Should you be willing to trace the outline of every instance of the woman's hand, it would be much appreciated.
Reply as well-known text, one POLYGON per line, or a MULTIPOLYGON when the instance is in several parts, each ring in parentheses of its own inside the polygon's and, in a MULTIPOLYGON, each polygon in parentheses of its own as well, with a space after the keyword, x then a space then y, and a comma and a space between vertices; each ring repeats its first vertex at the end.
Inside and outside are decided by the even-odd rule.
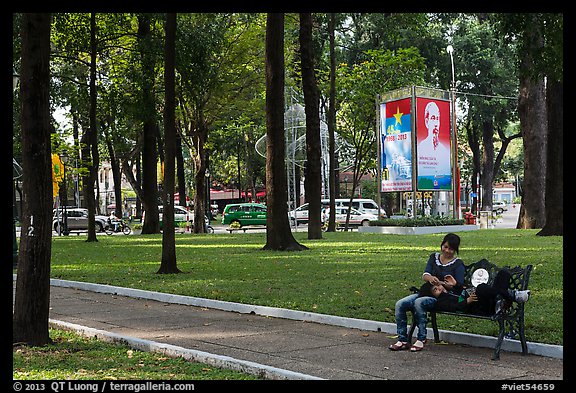
POLYGON ((448 289, 450 289, 456 285, 457 283, 455 279, 452 275, 446 275, 444 278, 444 286, 448 289))

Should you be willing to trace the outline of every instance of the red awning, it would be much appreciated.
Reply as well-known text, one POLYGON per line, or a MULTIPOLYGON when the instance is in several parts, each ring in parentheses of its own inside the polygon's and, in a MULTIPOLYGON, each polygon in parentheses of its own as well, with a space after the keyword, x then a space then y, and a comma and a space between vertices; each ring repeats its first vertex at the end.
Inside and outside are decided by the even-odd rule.
MULTIPOLYGON (((266 196, 266 192, 264 191, 257 191, 256 196, 258 198, 264 197, 266 196)), ((252 192, 249 191, 248 193, 248 197, 252 197, 252 192)), ((245 197, 247 193, 243 192, 241 193, 242 197, 245 197)))

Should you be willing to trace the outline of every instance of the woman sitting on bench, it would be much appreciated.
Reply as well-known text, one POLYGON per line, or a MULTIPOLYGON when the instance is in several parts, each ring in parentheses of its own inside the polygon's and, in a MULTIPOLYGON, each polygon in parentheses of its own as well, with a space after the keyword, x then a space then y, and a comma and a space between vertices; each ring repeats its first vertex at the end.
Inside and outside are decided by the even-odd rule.
MULTIPOLYGON (((398 337, 398 341, 394 344, 390 345, 389 349, 393 351, 397 351, 409 349, 413 352, 422 351, 427 340, 426 339, 427 331, 426 327, 427 319, 427 312, 434 309, 436 299, 430 295, 426 296, 420 296, 416 292, 397 301, 395 305, 395 315, 398 337), (411 345, 409 341, 407 325, 407 311, 411 311, 418 327, 417 339, 415 343, 411 345)), ((460 243, 460 236, 450 233, 444 237, 440 246, 440 252, 432 253, 429 257, 422 278, 428 285, 448 285, 450 290, 453 287, 445 283, 445 278, 448 274, 453 278, 459 287, 462 288, 465 276, 465 268, 462 260, 457 257, 460 243)))

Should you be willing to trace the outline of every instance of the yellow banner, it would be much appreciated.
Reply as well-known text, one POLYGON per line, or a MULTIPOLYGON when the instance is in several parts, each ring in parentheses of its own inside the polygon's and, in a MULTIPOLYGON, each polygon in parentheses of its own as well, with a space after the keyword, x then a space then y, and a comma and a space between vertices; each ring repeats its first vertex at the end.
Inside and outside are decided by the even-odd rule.
POLYGON ((63 181, 64 177, 64 165, 58 155, 52 152, 52 171, 53 193, 54 199, 58 195, 59 187, 59 183, 63 181))

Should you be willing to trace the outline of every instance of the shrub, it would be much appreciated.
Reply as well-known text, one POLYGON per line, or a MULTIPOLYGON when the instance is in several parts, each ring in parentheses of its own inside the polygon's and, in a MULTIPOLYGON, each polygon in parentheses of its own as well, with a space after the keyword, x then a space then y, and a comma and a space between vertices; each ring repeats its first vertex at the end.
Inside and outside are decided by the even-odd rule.
POLYGON ((386 218, 381 220, 371 221, 369 226, 396 226, 411 227, 434 226, 457 225, 464 225, 465 220, 461 219, 457 219, 445 217, 433 216, 425 216, 427 217, 407 218, 403 219, 393 218, 386 218))

